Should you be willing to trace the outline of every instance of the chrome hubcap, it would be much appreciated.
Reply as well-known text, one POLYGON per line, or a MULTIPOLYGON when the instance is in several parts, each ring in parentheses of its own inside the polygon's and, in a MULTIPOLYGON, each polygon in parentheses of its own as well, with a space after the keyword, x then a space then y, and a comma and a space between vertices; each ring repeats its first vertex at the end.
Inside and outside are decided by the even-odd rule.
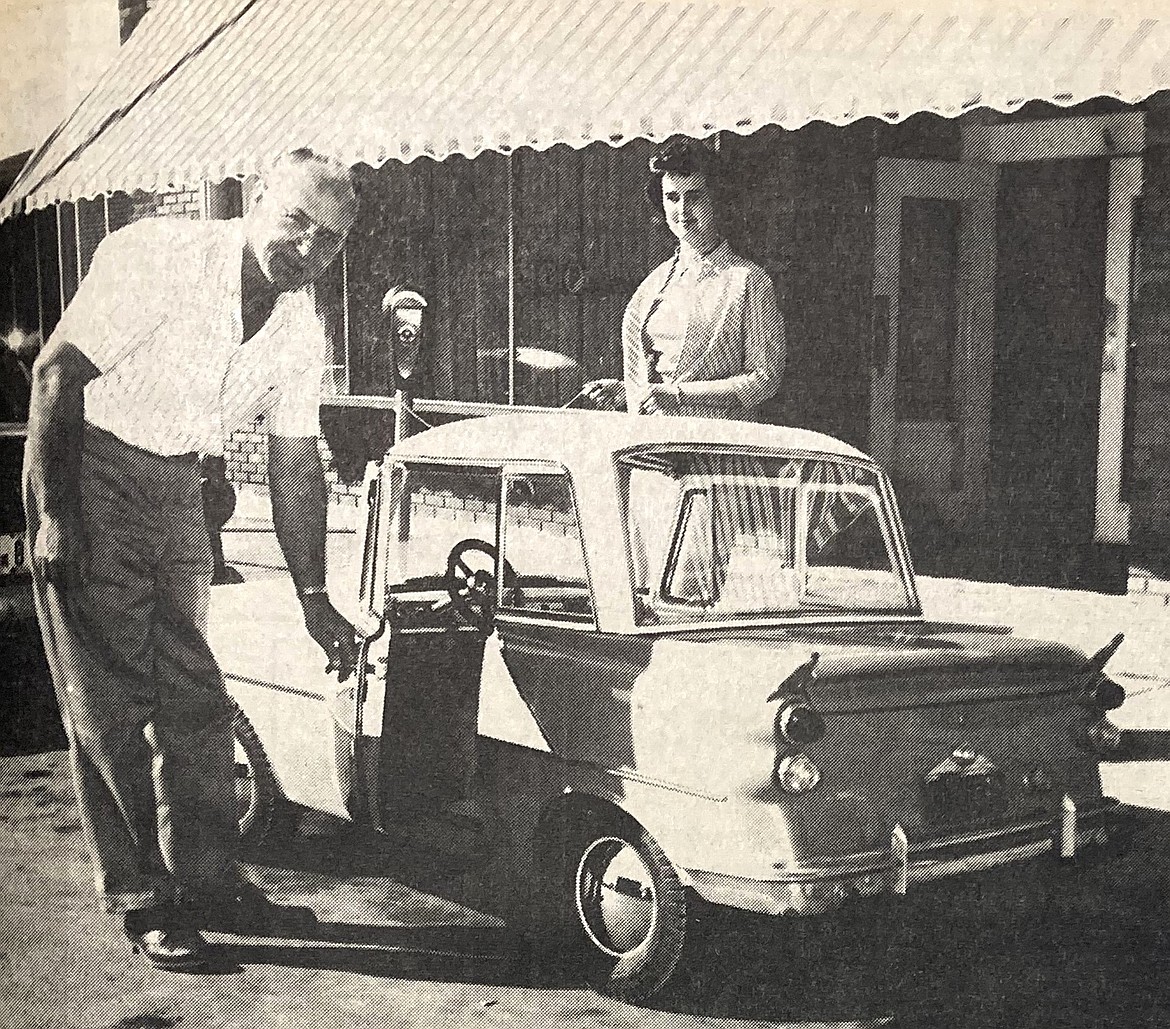
POLYGON ((587 849, 579 862, 575 878, 575 901, 580 922, 593 945, 606 954, 616 958, 623 958, 645 945, 652 935, 657 921, 657 898, 651 872, 633 847, 626 841, 617 837, 605 837, 594 842, 587 849))

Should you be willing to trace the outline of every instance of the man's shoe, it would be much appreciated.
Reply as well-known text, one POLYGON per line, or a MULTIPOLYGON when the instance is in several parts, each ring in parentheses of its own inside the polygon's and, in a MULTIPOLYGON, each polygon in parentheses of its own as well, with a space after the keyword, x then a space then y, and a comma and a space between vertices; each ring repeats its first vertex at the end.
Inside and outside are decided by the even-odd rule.
POLYGON ((195 971, 205 968, 209 961, 210 946, 200 933, 193 929, 174 924, 173 912, 158 910, 130 911, 125 918, 125 933, 134 953, 140 954, 153 967, 170 971, 195 971))
POLYGON ((305 906, 281 905, 270 900, 260 888, 247 881, 242 881, 229 889, 210 894, 186 895, 179 908, 187 922, 210 931, 247 935, 279 935, 285 932, 296 934, 312 931, 318 924, 317 917, 311 908, 305 906))

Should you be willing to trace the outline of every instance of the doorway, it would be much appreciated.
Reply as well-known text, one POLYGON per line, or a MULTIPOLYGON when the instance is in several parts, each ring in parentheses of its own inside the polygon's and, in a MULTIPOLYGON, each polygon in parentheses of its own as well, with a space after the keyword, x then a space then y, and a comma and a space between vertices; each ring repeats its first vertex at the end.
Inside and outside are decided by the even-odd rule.
POLYGON ((999 267, 996 295, 995 369, 991 431, 991 486, 997 498, 998 537, 1015 541, 1013 559, 1004 570, 1012 580, 1061 584, 1075 582, 1076 543, 1093 540, 1096 494, 1100 343, 1105 334, 1104 285, 1109 172, 1109 160, 1101 158, 1014 163, 1001 169, 999 196, 999 267))
POLYGON ((984 503, 988 413, 987 400, 994 321, 995 279, 995 201, 998 170, 995 165, 883 158, 875 169, 875 224, 874 261, 875 345, 871 356, 870 450, 890 471, 910 509, 929 508, 922 516, 952 527, 978 515, 984 503))
POLYGON ((998 166, 997 239, 1000 266, 996 286, 995 370, 988 472, 988 505, 979 557, 981 573, 1018 582, 1125 592, 1128 578, 1129 506, 1122 498, 1128 359, 1128 316, 1135 201, 1142 188, 1146 117, 1139 109, 1107 114, 968 125, 963 132, 963 159, 998 166))

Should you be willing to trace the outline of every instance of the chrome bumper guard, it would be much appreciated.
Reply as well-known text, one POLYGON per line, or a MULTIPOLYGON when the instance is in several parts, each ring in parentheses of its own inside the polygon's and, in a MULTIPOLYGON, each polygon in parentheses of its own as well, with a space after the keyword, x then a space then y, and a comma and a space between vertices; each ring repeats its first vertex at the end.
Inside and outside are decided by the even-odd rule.
POLYGON ((700 870, 685 871, 690 884, 706 901, 771 915, 786 914, 812 915, 832 910, 855 898, 880 894, 906 895, 911 885, 1031 859, 1049 851, 1063 860, 1073 859, 1083 848, 1107 842, 1127 809, 1112 799, 1081 813, 1072 799, 1065 795, 1057 818, 955 836, 912 845, 900 824, 893 828, 889 850, 858 853, 819 866, 785 870, 772 879, 754 879, 700 870))

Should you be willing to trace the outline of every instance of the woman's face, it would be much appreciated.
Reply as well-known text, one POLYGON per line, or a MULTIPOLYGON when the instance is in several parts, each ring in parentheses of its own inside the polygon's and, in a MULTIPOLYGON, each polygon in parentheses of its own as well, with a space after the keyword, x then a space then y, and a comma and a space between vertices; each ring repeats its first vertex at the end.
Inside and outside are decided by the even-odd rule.
POLYGON ((705 177, 702 173, 682 174, 667 172, 662 179, 662 194, 664 213, 670 231, 681 241, 703 252, 718 242, 719 234, 716 222, 713 200, 707 186, 705 177))

